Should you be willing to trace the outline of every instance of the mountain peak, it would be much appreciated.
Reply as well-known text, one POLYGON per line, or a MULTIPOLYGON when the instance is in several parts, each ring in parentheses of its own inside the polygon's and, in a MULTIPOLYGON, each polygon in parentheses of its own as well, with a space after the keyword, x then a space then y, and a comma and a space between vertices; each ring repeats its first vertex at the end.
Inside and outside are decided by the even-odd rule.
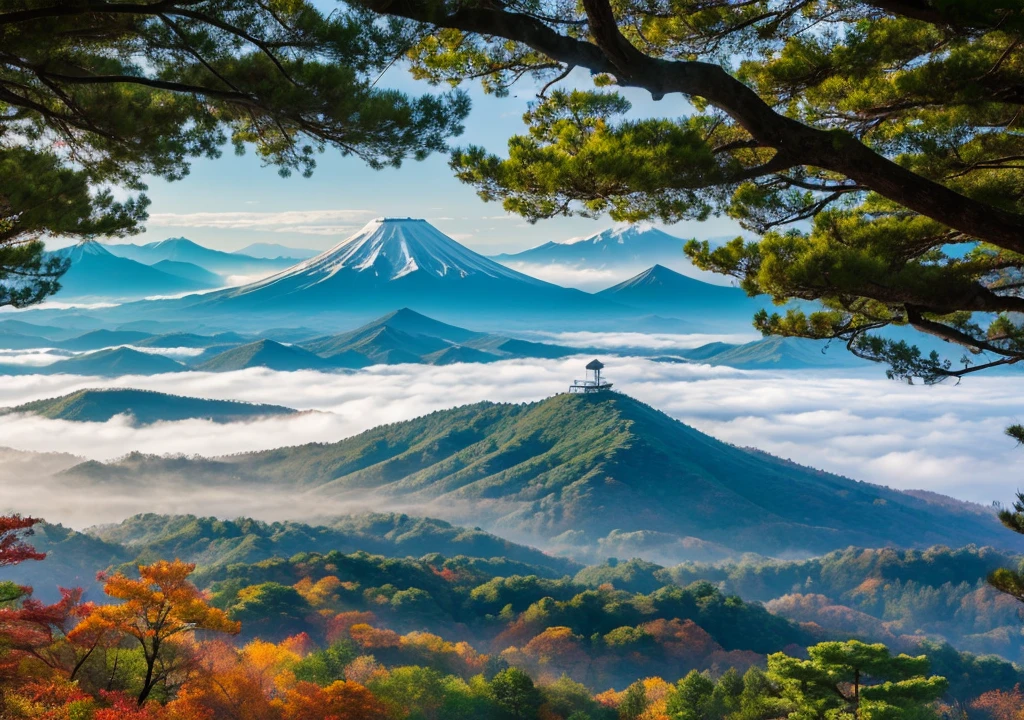
POLYGON ((389 217, 381 217, 371 221, 359 231, 328 250, 269 279, 265 284, 300 276, 317 283, 328 280, 342 270, 364 273, 386 281, 398 280, 416 274, 448 279, 459 279, 474 275, 544 284, 540 281, 509 269, 472 251, 441 232, 424 219, 389 217))
POLYGON ((685 241, 646 223, 611 227, 589 235, 560 242, 548 242, 521 252, 495 256, 507 262, 570 264, 576 266, 639 268, 655 263, 684 266, 686 262, 682 249, 685 241))
POLYGON ((589 243, 597 245, 611 243, 624 244, 631 240, 643 235, 649 235, 657 237, 665 236, 675 242, 682 242, 677 238, 673 237, 659 230, 650 223, 639 223, 635 224, 614 226, 584 237, 571 239, 562 243, 569 245, 585 243, 589 243))
POLYGON ((102 257, 108 257, 112 255, 100 242, 90 240, 76 244, 55 252, 69 259, 73 262, 79 262, 82 258, 87 256, 102 257))
POLYGON ((184 237, 175 237, 149 243, 144 247, 155 248, 199 248, 205 250, 210 249, 184 237))
MULTIPOLYGON (((397 506, 424 502, 458 522, 463 518, 550 543, 567 531, 581 532, 592 543, 613 533, 654 533, 666 535, 665 552, 680 553, 686 538, 698 538, 741 552, 819 554, 851 545, 921 545, 984 542, 1017 548, 1021 542, 1007 537, 994 518, 958 512, 879 486, 858 482, 725 444, 627 395, 614 392, 576 395, 562 394, 530 404, 482 403, 439 411, 420 418, 373 429, 331 445, 313 444, 233 456, 213 465, 191 460, 169 468, 162 458, 132 469, 135 477, 151 473, 196 478, 208 473, 210 482, 248 476, 268 487, 301 488, 312 497, 358 500, 370 493, 397 506)), ((454 348, 438 354, 440 362, 459 362, 461 353, 454 348)))
POLYGON ((705 287, 713 289, 723 287, 710 284, 685 275, 660 264, 656 264, 624 281, 601 292, 605 294, 612 294, 633 291, 644 288, 663 288, 673 291, 682 291, 705 287))

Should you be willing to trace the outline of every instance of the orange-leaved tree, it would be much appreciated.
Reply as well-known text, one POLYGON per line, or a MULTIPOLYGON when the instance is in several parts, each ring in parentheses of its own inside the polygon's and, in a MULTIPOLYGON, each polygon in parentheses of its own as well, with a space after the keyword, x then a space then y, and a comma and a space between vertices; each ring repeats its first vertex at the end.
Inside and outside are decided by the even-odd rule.
POLYGON ((176 560, 172 562, 160 561, 147 566, 139 566, 139 579, 132 579, 120 573, 105 577, 104 592, 122 603, 89 607, 83 620, 71 633, 72 637, 104 631, 137 641, 141 648, 146 670, 137 702, 142 705, 157 684, 168 678, 175 670, 181 642, 197 630, 221 632, 235 634, 240 631, 240 624, 230 620, 223 611, 209 606, 202 592, 188 580, 196 565, 176 560))
POLYGON ((336 681, 326 687, 320 687, 313 683, 301 682, 287 691, 279 702, 285 720, 373 720, 387 716, 387 707, 366 688, 354 682, 348 681, 336 681))

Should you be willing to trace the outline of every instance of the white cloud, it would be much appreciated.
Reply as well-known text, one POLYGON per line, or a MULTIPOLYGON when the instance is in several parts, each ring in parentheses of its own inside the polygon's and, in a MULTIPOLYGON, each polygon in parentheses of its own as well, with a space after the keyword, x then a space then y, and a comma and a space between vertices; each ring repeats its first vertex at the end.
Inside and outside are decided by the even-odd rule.
POLYGON ((89 310, 109 308, 119 306, 119 303, 113 302, 68 302, 52 300, 47 300, 39 303, 26 308, 16 308, 9 306, 0 307, 0 313, 12 313, 33 312, 43 310, 56 310, 79 309, 89 310))
POLYGON ((695 348, 714 342, 741 344, 760 339, 762 336, 756 333, 706 334, 699 333, 683 334, 621 332, 592 332, 588 331, 570 332, 548 332, 538 331, 528 335, 546 341, 570 347, 589 348, 618 349, 630 348, 669 351, 695 348))
POLYGON ((123 347, 143 353, 164 356, 174 358, 186 358, 197 357, 206 352, 206 348, 182 347, 149 347, 130 345, 118 346, 123 347))
MULTIPOLYGON (((502 264, 515 270, 545 281, 590 292, 594 292, 605 289, 629 279, 648 269, 649 266, 637 265, 610 267, 588 267, 584 265, 577 265, 554 263, 533 263, 517 261, 509 261, 502 264)), ((722 285, 730 284, 729 279, 721 275, 699 270, 684 260, 676 262, 662 262, 666 267, 709 284, 722 285)))
POLYGON ((506 262, 505 265, 517 271, 545 281, 566 287, 571 287, 588 291, 597 291, 611 286, 630 278, 644 269, 610 269, 584 268, 559 264, 546 264, 515 262, 506 262))
MULTIPOLYGON (((804 372, 747 372, 721 367, 657 363, 640 358, 605 358, 608 377, 623 391, 725 441, 758 448, 801 463, 859 479, 904 488, 924 488, 982 502, 1010 499, 1024 473, 1024 453, 1001 434, 1003 426, 1024 418, 1024 377, 975 377, 958 386, 912 387, 890 382, 876 374, 844 377, 804 372)), ((484 400, 518 402, 536 400, 565 390, 571 379, 582 375, 581 357, 560 360, 511 361, 487 365, 425 366, 377 366, 357 373, 323 374, 313 372, 279 373, 261 369, 219 374, 187 373, 149 377, 105 379, 58 376, 0 377, 0 405, 14 405, 87 387, 136 387, 199 397, 235 399, 331 412, 226 425, 190 420, 136 428, 119 419, 97 424, 79 424, 36 418, 0 417, 2 444, 25 450, 65 451, 105 460, 132 450, 214 455, 303 443, 335 441, 380 424, 404 420, 435 410, 484 400)))
POLYGON ((361 224, 353 224, 351 225, 299 225, 295 226, 287 225, 273 228, 273 232, 282 233, 290 233, 307 235, 324 236, 351 235, 360 229, 361 224))
POLYGON ((26 350, 0 350, 0 365, 13 365, 29 367, 42 367, 67 358, 74 353, 52 348, 37 348, 26 350))
POLYGON ((192 228, 206 228, 240 230, 257 230, 315 235, 332 235, 350 232, 374 216, 376 212, 360 209, 336 209, 332 210, 317 210, 270 212, 238 211, 182 213, 154 213, 149 216, 149 227, 192 228))

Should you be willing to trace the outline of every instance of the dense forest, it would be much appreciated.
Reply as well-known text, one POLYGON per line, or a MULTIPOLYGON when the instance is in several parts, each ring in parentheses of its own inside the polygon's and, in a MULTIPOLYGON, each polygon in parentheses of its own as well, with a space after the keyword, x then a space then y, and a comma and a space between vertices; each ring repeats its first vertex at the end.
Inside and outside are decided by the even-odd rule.
MULTIPOLYGON (((878 688, 863 688, 864 717, 872 717, 870 702, 931 712, 890 717, 993 717, 1014 698, 1024 672, 1004 658, 960 652, 986 626, 1019 638, 1012 602, 981 586, 988 571, 1020 559, 988 548, 912 551, 850 549, 800 562, 763 561, 663 567, 635 559, 587 567, 442 521, 388 513, 341 518, 327 526, 147 514, 85 532, 9 518, 4 536, 5 576, 37 585, 39 592, 7 582, 1 618, 4 717, 79 718, 363 718, 724 719, 813 718, 850 703, 839 699, 858 665, 878 688), (833 683, 830 690, 807 691, 808 676, 833 683), (82 578, 83 590, 54 590, 82 578)), ((995 649, 1010 657, 1021 643, 1012 639, 995 649)))
POLYGON ((324 506, 359 505, 380 509, 416 506, 422 512, 464 524, 480 525, 499 534, 592 563, 611 555, 636 554, 666 562, 724 559, 745 552, 816 555, 847 547, 962 545, 974 542, 1012 550, 1024 550, 1023 539, 1001 527, 990 509, 916 495, 835 475, 726 444, 623 393, 573 395, 565 392, 536 402, 518 404, 485 402, 433 412, 412 420, 383 425, 334 443, 313 443, 221 457, 164 457, 132 453, 109 463, 87 461, 60 474, 61 483, 135 493, 140 485, 155 488, 171 486, 199 494, 213 487, 223 492, 279 494, 311 504, 307 518, 324 506))

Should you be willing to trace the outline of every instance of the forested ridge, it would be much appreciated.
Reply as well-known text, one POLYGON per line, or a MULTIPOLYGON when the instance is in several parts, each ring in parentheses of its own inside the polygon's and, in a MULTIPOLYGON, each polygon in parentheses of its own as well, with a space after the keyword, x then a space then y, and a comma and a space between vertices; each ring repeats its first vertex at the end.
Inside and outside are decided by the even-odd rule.
POLYGON ((604 545, 662 546, 659 556, 675 560, 720 558, 744 552, 817 554, 851 546, 914 546, 984 544, 1024 550, 1019 538, 1000 527, 994 513, 937 502, 866 482, 856 481, 723 443, 623 393, 594 395, 559 394, 537 402, 518 404, 480 403, 434 412, 416 419, 378 427, 335 443, 315 443, 217 458, 160 457, 132 454, 108 464, 89 462, 66 472, 78 482, 131 486, 172 482, 183 488, 221 487, 280 491, 308 502, 358 502, 379 508, 415 504, 425 512, 568 553, 592 557, 595 548, 604 545))
POLYGON ((884 640, 892 652, 923 658, 921 681, 949 708, 1008 701, 1024 672, 1004 659, 961 652, 964 631, 945 642, 936 625, 923 635, 914 625, 956 614, 950 625, 998 621, 1006 634, 1012 632, 1011 607, 992 597, 971 607, 966 596, 980 594, 986 572, 1020 559, 988 548, 911 551, 849 549, 799 563, 749 559, 733 564, 660 566, 635 559, 586 567, 443 522, 394 514, 343 517, 328 526, 175 516, 144 515, 82 533, 51 525, 36 526, 31 542, 49 558, 20 562, 4 574, 32 578, 42 600, 18 601, 34 613, 11 622, 17 603, 0 612, 7 620, 0 628, 47 625, 48 632, 28 634, 47 649, 10 644, 1 654, 48 688, 25 717, 63 717, 49 698, 70 698, 100 719, 108 711, 158 718, 206 717, 248 682, 267 705, 244 717, 294 717, 291 703, 317 702, 366 713, 338 717, 570 718, 681 717, 671 709, 706 700, 709 718, 769 718, 795 709, 799 700, 786 689, 785 668, 807 655, 804 648, 844 646, 854 637, 869 643, 884 640), (228 644, 203 634, 192 641, 193 654, 153 684, 143 711, 131 700, 143 690, 145 652, 115 638, 111 618, 71 630, 110 603, 111 578, 136 578, 140 568, 171 567, 238 639, 228 644), (106 573, 79 598, 77 591, 53 592, 60 575, 88 569, 106 573), (509 710, 502 705, 501 684, 514 679, 529 701, 527 709, 509 710), (958 591, 962 609, 953 614, 922 594, 923 587, 947 593, 958 591), (808 588, 850 603, 841 613, 813 604, 808 588), (325 548, 346 538, 379 553, 325 548), (82 661, 69 686, 66 667, 82 661), (624 715, 632 703, 643 709, 636 715, 624 715), (171 565, 159 559, 163 555, 181 558, 171 565), (296 550, 307 542, 324 550, 296 550), (880 619, 900 609, 899 619, 880 619))

